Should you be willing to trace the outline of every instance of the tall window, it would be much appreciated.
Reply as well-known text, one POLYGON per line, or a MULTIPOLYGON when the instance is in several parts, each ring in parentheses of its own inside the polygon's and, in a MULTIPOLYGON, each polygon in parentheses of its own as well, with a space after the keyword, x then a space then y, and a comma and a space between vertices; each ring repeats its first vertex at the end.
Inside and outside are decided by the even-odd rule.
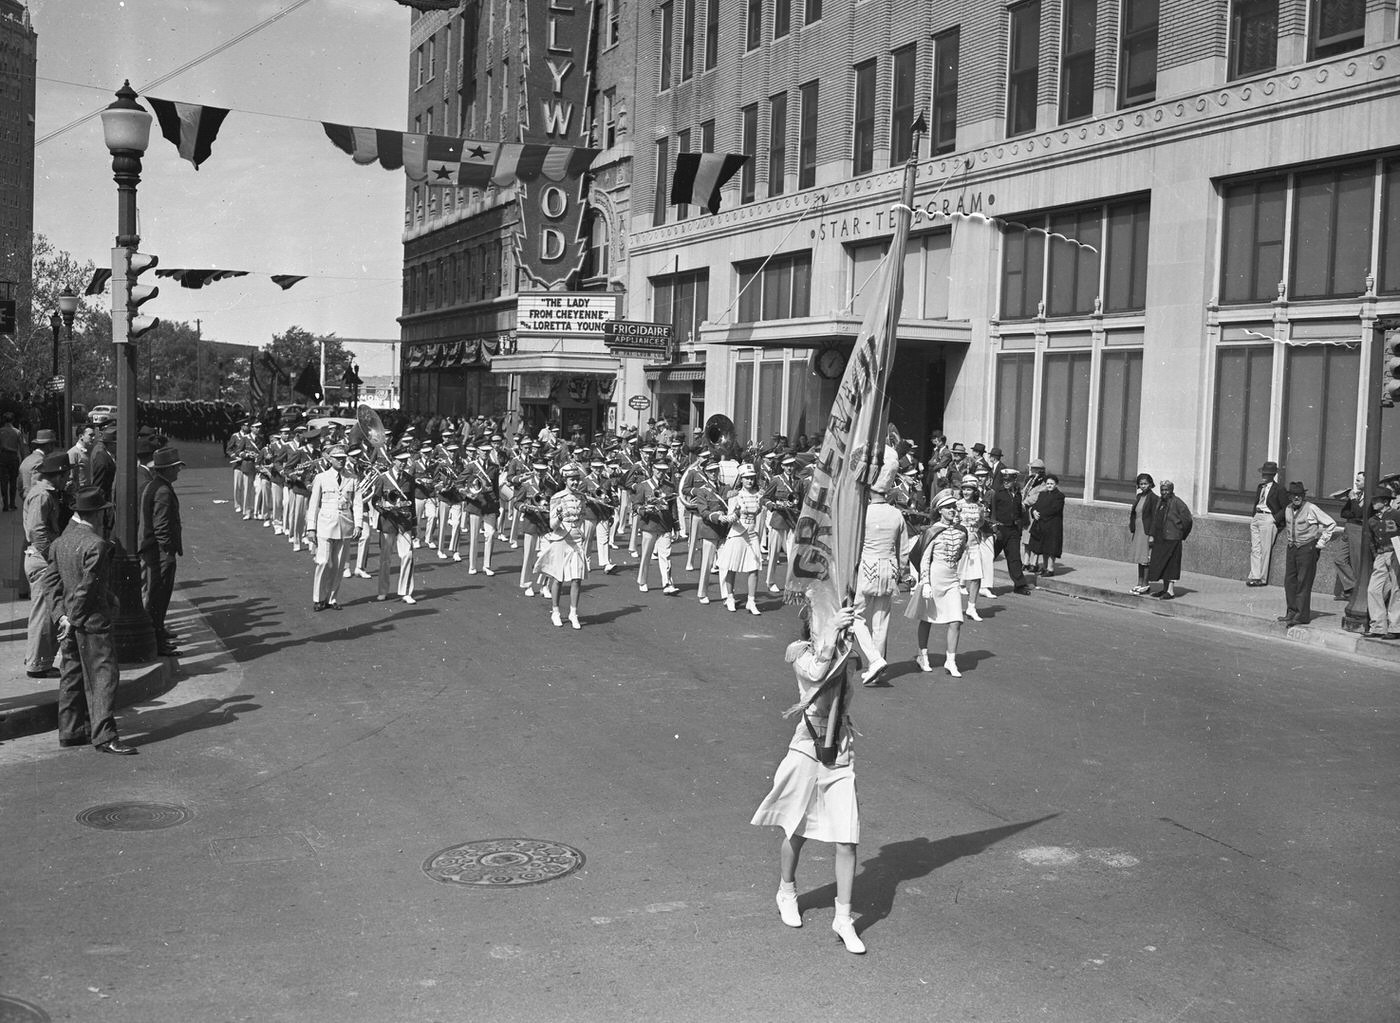
POLYGON ((609 271, 608 227, 606 219, 601 212, 591 206, 587 212, 587 245, 580 276, 584 278, 606 278, 609 271))
POLYGON ((705 152, 713 152, 715 141, 715 121, 712 119, 704 122, 700 125, 700 151, 705 152))
POLYGON ((672 0, 667 0, 660 6, 661 18, 659 65, 659 91, 665 92, 671 88, 671 51, 673 35, 673 26, 674 10, 672 0))
POLYGON ((1025 319, 1036 315, 1039 302, 1045 301, 1047 316, 1080 316, 1093 312, 1096 296, 1105 295, 1103 306, 1105 312, 1136 312, 1145 308, 1148 238, 1150 225, 1149 206, 1147 199, 1134 199, 1112 204, 1080 207, 1055 212, 1048 217, 1034 214, 1017 216, 1003 234, 1002 275, 1002 319, 1025 319))
POLYGON ((762 26, 763 4, 762 0, 747 0, 746 29, 746 50, 755 50, 762 44, 762 26))
POLYGON ((1383 201, 1381 251, 1381 267, 1377 284, 1378 290, 1386 295, 1400 292, 1400 160, 1392 160, 1386 166, 1383 178, 1383 201))
POLYGON ((934 37, 934 74, 932 95, 931 152, 935 155, 956 150, 960 35, 960 30, 955 28, 934 37))
POLYGON ((1147 199, 1111 205, 1108 210, 1108 250, 1113 253, 1113 258, 1105 264, 1106 277, 1104 311, 1112 313, 1145 309, 1146 275, 1150 221, 1150 205, 1147 199))
POLYGON ((1064 122, 1090 116, 1093 111, 1095 40, 1097 23, 1096 0, 1065 0, 1063 11, 1062 52, 1060 83, 1060 120, 1064 122))
POLYGON ((605 46, 616 45, 620 40, 621 8, 621 0, 607 0, 606 13, 607 28, 606 29, 605 46))
MULTIPOLYGON (((1001 301, 1002 319, 1022 319, 1036 316, 1039 304, 1043 297, 1044 283, 1044 237, 1029 230, 1017 230, 1013 229, 1003 234, 1001 301)), ((1036 218, 1031 218, 1032 227, 1036 218)))
POLYGON ((1143 353, 1139 350, 1110 350, 1103 351, 1099 411, 1095 496, 1099 500, 1130 502, 1134 499, 1138 460, 1143 353))
POLYGON ((1365 288, 1364 279, 1370 266, 1373 200, 1375 173, 1374 164, 1367 164, 1298 175, 1295 179, 1293 236, 1289 296, 1296 299, 1352 296, 1361 294, 1365 288))
POLYGON ((415 51, 416 61, 415 86, 421 88, 425 81, 425 61, 424 49, 421 45, 415 51))
POLYGON ((682 65, 681 77, 682 81, 692 79, 694 72, 696 7, 697 0, 684 0, 685 8, 683 30, 682 65))
POLYGON ((915 115, 915 83, 917 59, 917 44, 910 44, 895 51, 893 55, 893 75, 891 96, 890 149, 892 166, 906 161, 912 152, 913 140, 911 131, 915 115))
POLYGON ((734 391, 733 420, 736 437, 746 441, 751 438, 754 370, 754 361, 748 360, 736 362, 734 368, 734 391))
POLYGON ((427 42, 428 63, 427 76, 430 81, 436 76, 436 36, 430 36, 427 42))
POLYGON ((742 140, 742 153, 750 158, 744 163, 740 173, 741 203, 752 203, 755 197, 758 112, 757 104, 752 104, 743 108, 741 112, 742 140))
POLYGON ((1301 480, 1312 494, 1326 495, 1348 485, 1353 479, 1360 356, 1359 348, 1342 345, 1317 345, 1287 349, 1284 370, 1283 434, 1279 461, 1287 466, 1288 480, 1301 480))
POLYGON ((854 123, 852 157, 852 174, 867 173, 873 169, 874 138, 875 132, 876 62, 872 59, 854 67, 854 123))
POLYGON ((805 24, 811 24, 822 19, 822 0, 806 0, 805 11, 805 24))
POLYGON ((668 196, 666 191, 669 167, 669 138, 656 139, 655 147, 656 163, 656 173, 653 218, 653 226, 665 225, 668 196))
POLYGON ((1213 450, 1209 511, 1249 515, 1253 513, 1254 483, 1258 478, 1257 467, 1268 455, 1268 429, 1271 402, 1272 346, 1268 345, 1220 347, 1217 354, 1213 450))
POLYGON ((1159 0, 1123 0, 1121 11, 1121 28, 1118 85, 1118 105, 1122 107, 1154 101, 1156 85, 1159 12, 1159 0))
POLYGON ((434 107, 428 107, 425 112, 424 127, 427 134, 433 134, 434 130, 434 107))
POLYGON ((719 8, 720 0, 706 0, 705 47, 705 69, 710 70, 714 68, 717 62, 719 29, 719 8))
MULTIPOLYGON (((800 107, 798 189, 814 188, 816 181, 817 149, 817 137, 819 82, 813 81, 800 86, 800 107)), ((1400 278, 1400 251, 1397 251, 1395 273, 1400 278)), ((1396 205, 1400 209, 1400 201, 1396 205)))
POLYGON ((999 355, 997 361, 995 442, 1003 448, 1008 465, 1024 465, 1030 460, 1031 418, 1034 382, 1034 352, 1019 352, 999 355))
POLYGON ((1061 488, 1067 496, 1082 497, 1086 473, 1089 399, 1092 352, 1051 352, 1044 355, 1042 368, 1041 429, 1041 454, 1052 472, 1057 471, 1061 488))
MULTIPOLYGON (((691 134, 689 129, 683 129, 678 133, 677 140, 677 155, 690 152, 690 138, 691 134)), ((676 209, 677 220, 683 220, 687 218, 688 214, 688 206, 684 204, 679 204, 676 209)))
POLYGON ((740 290, 738 321, 753 322, 810 316, 811 251, 804 252, 775 256, 764 263, 762 259, 735 264, 740 290))
POLYGON ((1236 185, 1226 189, 1224 197, 1224 240, 1221 297, 1224 302, 1266 301, 1275 298, 1278 283, 1283 279, 1284 236, 1287 182, 1285 177, 1236 185))
POLYGON ((770 98, 769 152, 768 159, 768 193, 770 197, 782 194, 785 189, 787 119, 786 114, 786 93, 779 93, 770 98))
POLYGON ((775 39, 787 36, 791 28, 791 8, 792 0, 775 0, 774 7, 774 16, 773 35, 775 39))
POLYGON ((617 119, 616 90, 613 86, 602 91, 602 136, 600 140, 603 149, 609 149, 617 144, 617 119))
POLYGON ((708 287, 709 271, 705 269, 652 278, 653 300, 653 322, 674 324, 677 345, 699 340, 699 327, 708 317, 708 287))
POLYGON ((1040 20, 1040 0, 1030 0, 1010 10, 1010 41, 1008 63, 1007 108, 1006 117, 1008 137, 1035 131, 1037 107, 1037 84, 1039 69, 1040 20))
POLYGON ((1054 214, 1049 218, 1047 316, 1085 315, 1093 311, 1095 298, 1099 295, 1099 276, 1101 244, 1102 207, 1091 207, 1054 214))
POLYGON ((1364 45, 1365 14, 1366 0, 1311 0, 1309 23, 1309 59, 1319 59, 1360 48, 1364 45))
POLYGON ((1276 67, 1277 55, 1278 13, 1279 0, 1231 0, 1229 63, 1228 74, 1232 79, 1269 71, 1276 67))

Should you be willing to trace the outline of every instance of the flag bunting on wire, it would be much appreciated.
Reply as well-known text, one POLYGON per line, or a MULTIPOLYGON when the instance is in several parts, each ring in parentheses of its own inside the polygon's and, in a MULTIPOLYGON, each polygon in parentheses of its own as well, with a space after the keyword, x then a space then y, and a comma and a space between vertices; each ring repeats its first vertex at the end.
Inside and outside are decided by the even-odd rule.
POLYGON ((211 154, 211 147, 229 110, 224 108, 160 99, 148 95, 144 97, 151 106, 160 125, 163 136, 177 147, 181 157, 191 162, 196 170, 211 154))
POLYGON ((214 269, 160 268, 155 271, 155 277, 175 279, 182 287, 190 289, 199 289, 210 283, 227 279, 248 276, 249 271, 214 269))
POLYGON ((670 190, 670 205, 701 205, 713 214, 720 210, 722 188, 744 165, 749 159, 748 155, 703 152, 677 154, 670 190))

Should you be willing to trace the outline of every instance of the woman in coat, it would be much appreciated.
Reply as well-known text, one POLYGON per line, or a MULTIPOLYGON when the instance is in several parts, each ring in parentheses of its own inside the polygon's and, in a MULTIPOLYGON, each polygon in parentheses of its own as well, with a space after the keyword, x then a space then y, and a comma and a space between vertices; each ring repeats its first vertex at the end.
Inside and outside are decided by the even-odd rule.
POLYGON ((1141 596, 1150 591, 1147 580, 1152 544, 1152 527, 1158 498, 1153 489, 1155 483, 1151 474, 1139 473, 1136 482, 1136 493, 1129 517, 1130 555, 1138 567, 1138 584, 1130 591, 1141 596))
POLYGON ((1189 535, 1193 526, 1192 514, 1184 502, 1174 494, 1174 483, 1164 480, 1160 487, 1160 497, 1154 511, 1151 533, 1153 540, 1147 582, 1163 581, 1163 588, 1154 596, 1166 600, 1175 599, 1174 584, 1181 574, 1182 544, 1189 535))
POLYGON ((1062 557, 1064 495, 1058 488, 1058 478, 1053 475, 1047 475, 1043 486, 1030 506, 1031 520, 1028 542, 1028 550, 1036 559, 1036 571, 1047 576, 1054 576, 1055 562, 1062 557))

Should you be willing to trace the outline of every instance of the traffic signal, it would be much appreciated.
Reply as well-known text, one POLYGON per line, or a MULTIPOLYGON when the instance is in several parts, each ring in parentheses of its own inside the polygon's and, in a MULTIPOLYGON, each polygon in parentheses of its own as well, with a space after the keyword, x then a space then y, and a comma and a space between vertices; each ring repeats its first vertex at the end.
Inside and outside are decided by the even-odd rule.
POLYGON ((112 296, 113 308, 112 327, 114 343, 124 343, 136 339, 154 329, 161 321, 157 318, 137 314, 140 307, 159 293, 158 287, 138 284, 137 280, 142 273, 158 265, 158 257, 142 253, 123 247, 117 247, 112 250, 112 296))
POLYGON ((1387 333, 1384 344, 1382 374, 1382 389, 1381 402, 1383 407, 1392 407, 1400 397, 1400 331, 1392 331, 1387 333))

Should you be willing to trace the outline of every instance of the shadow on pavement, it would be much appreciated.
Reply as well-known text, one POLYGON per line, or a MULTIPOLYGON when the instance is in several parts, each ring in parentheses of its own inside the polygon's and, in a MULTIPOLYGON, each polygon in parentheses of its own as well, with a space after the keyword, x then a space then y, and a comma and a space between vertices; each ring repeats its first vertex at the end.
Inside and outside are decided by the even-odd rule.
POLYGON ((620 607, 613 610, 595 614, 588 613, 579 617, 592 624, 605 624, 624 616, 637 613, 643 610, 643 605, 633 604, 620 607))
MULTIPOLYGON (((263 631, 280 610, 270 601, 263 598, 236 600, 222 597, 194 598, 189 600, 204 617, 223 643, 231 657, 240 664, 308 643, 326 643, 358 638, 390 630, 397 621, 441 613, 432 609, 400 609, 375 621, 348 624, 343 627, 332 627, 319 634, 263 631)), ((317 623, 332 626, 341 619, 345 612, 322 611, 317 623)), ((345 607, 378 606, 372 596, 345 607)))
POLYGON ((130 709, 138 712, 133 721, 129 712, 123 719, 123 738, 138 746, 150 745, 192 732, 234 723, 239 719, 239 715, 262 709, 262 705, 250 702, 253 698, 251 694, 243 694, 222 699, 203 699, 163 709, 143 710, 143 704, 130 709))
MULTIPOLYGON (((1040 818, 932 841, 922 837, 887 844, 881 847, 875 856, 864 861, 854 880, 853 911, 858 914, 857 931, 862 932, 890 915, 900 883, 921 878, 958 859, 979 854, 1000 841, 1058 816, 1054 813, 1040 818)), ((799 909, 803 911, 833 904, 835 896, 834 882, 799 897, 799 909)))

